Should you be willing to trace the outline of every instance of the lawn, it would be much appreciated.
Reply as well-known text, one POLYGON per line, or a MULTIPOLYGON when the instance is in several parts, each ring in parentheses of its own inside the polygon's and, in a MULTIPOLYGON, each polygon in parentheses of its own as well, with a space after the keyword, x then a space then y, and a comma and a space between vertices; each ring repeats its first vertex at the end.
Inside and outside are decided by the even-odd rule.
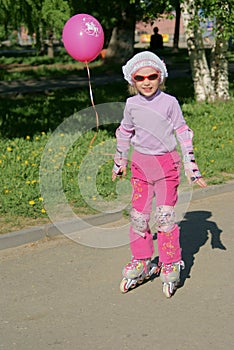
MULTIPOLYGON (((125 81, 92 88, 96 106, 99 110, 100 127, 97 133, 95 114, 91 104, 88 89, 59 90, 48 93, 27 94, 18 96, 1 97, 0 112, 1 117, 0 152, 0 170, 1 196, 0 211, 1 233, 7 232, 36 224, 49 222, 47 209, 54 200, 57 205, 57 194, 48 198, 49 189, 58 179, 58 184, 62 186, 62 194, 73 210, 80 215, 89 215, 100 211, 100 207, 114 203, 118 195, 118 186, 111 181, 112 155, 115 149, 115 141, 114 132, 122 115, 122 108, 128 93, 125 81)), ((195 102, 193 98, 193 86, 190 76, 181 78, 167 79, 167 91, 179 99, 185 118, 195 134, 194 139, 195 155, 201 171, 209 184, 218 184, 233 179, 234 169, 233 160, 233 121, 234 97, 230 101, 212 104, 195 102)), ((60 57, 60 67, 58 58, 46 63, 46 57, 38 61, 35 57, 19 58, 13 60, 9 57, 0 59, 2 66, 1 79, 13 79, 38 77, 42 75, 62 75, 72 73, 87 74, 82 63, 75 63, 60 57)), ((90 64, 91 74, 102 74, 106 71, 118 71, 120 67, 106 67, 98 60, 90 64)), ((176 57, 169 57, 171 62, 184 62, 188 62, 185 52, 176 57)), ((233 96, 234 87, 232 82, 229 88, 233 96)), ((233 74, 229 80, 233 82, 233 74)))

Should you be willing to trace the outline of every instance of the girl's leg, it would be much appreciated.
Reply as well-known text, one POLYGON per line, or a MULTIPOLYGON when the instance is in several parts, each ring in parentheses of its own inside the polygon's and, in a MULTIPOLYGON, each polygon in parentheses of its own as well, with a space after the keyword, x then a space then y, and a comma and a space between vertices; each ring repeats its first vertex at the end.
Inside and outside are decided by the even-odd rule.
POLYGON ((173 262, 177 262, 181 260, 180 233, 179 228, 175 221, 175 214, 174 207, 177 201, 177 190, 180 178, 180 164, 178 155, 176 153, 170 154, 170 153, 162 159, 161 165, 164 170, 164 178, 155 183, 156 201, 156 210, 155 217, 158 228, 157 242, 158 244, 159 261, 168 264, 173 262))
POLYGON ((158 249, 159 257, 159 261, 165 263, 165 264, 169 264, 173 262, 177 262, 181 260, 180 234, 180 232, 179 228, 177 224, 172 224, 171 228, 166 230, 163 227, 163 225, 159 228, 157 236, 158 249))
POLYGON ((146 259, 151 258, 154 252, 154 248, 153 239, 149 226, 150 215, 152 206, 152 199, 154 195, 153 186, 147 182, 136 178, 132 178, 131 180, 133 192, 132 193, 132 207, 131 216, 130 239, 130 246, 132 254, 135 259, 146 259))

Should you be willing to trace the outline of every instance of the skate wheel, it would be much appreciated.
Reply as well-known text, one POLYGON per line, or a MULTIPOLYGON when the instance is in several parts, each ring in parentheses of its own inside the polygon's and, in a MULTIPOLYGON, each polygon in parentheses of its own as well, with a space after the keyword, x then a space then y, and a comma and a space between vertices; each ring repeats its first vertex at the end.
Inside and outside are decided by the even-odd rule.
POLYGON ((121 282, 120 285, 120 290, 123 294, 124 293, 128 292, 127 283, 127 279, 124 278, 121 282))
POLYGON ((170 285, 165 283, 164 285, 163 283, 163 291, 164 295, 168 298, 170 298, 172 294, 171 293, 170 289, 170 285))

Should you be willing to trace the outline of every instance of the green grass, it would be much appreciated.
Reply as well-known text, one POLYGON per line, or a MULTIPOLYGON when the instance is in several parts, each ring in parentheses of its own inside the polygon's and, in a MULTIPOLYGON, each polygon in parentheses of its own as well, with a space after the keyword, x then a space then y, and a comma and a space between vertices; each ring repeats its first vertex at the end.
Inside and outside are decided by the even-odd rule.
MULTIPOLYGON (((19 98, 1 97, 0 112, 1 133, 0 138, 0 177, 1 189, 0 220, 2 228, 0 232, 4 232, 31 224, 43 222, 48 222, 45 199, 40 192, 40 180, 39 173, 41 162, 41 158, 45 151, 45 147, 58 126, 69 117, 75 113, 91 106, 90 98, 88 89, 83 89, 54 91, 47 95, 43 93, 24 95, 19 98)), ((58 147, 51 151, 47 148, 48 161, 50 165, 46 171, 56 171, 61 168, 63 192, 66 198, 74 210, 81 215, 93 213, 98 209, 99 195, 107 202, 113 201, 117 198, 116 183, 111 182, 111 172, 113 163, 111 155, 115 147, 115 141, 114 132, 117 125, 112 123, 100 128, 98 134, 93 129, 82 133, 70 148, 65 149, 71 135, 61 132, 57 135, 58 141, 58 147), (95 180, 97 192, 94 192, 86 185, 95 180), (83 185, 87 192, 85 198, 79 185, 83 185), (82 180, 76 181, 82 169, 82 180), (94 165, 97 158, 100 162, 96 169, 94 165), (91 147, 90 143, 94 135, 97 135, 91 147), (98 150, 98 155, 94 154, 98 150), (83 166, 87 163, 88 167, 83 166)), ((193 102, 193 86, 190 78, 178 78, 167 81, 167 91, 179 99, 187 122, 194 132, 194 139, 195 155, 201 171, 209 184, 221 183, 233 178, 234 171, 233 158, 233 120, 234 100, 212 104, 193 102)), ((93 88, 95 104, 115 102, 124 102, 128 95, 126 84, 122 82, 93 88)), ((103 66, 92 67, 94 72, 104 70, 103 66)), ((231 79, 230 89, 232 96, 234 88, 232 80, 231 79)))
MULTIPOLYGON (((0 80, 5 81, 9 81, 21 79, 35 79, 43 77, 52 77, 65 76, 68 74, 73 74, 83 78, 87 76, 86 66, 85 63, 75 61, 67 54, 63 48, 60 48, 59 52, 57 52, 54 58, 50 58, 47 56, 36 56, 36 54, 26 57, 21 56, 17 57, 9 57, 1 56, 1 49, 0 52, 0 80)), ((115 72, 121 74, 121 64, 107 64, 103 65, 103 61, 98 56, 95 60, 89 63, 90 70, 95 69, 95 75, 108 74, 115 72)))
POLYGON ((208 179, 209 183, 215 184, 223 182, 228 175, 229 174, 234 174, 234 165, 231 160, 233 156, 234 147, 233 146, 233 118, 234 98, 230 102, 222 102, 214 104, 202 103, 199 104, 194 102, 182 105, 185 118, 187 122, 194 132, 194 138, 195 154, 203 175, 208 179))

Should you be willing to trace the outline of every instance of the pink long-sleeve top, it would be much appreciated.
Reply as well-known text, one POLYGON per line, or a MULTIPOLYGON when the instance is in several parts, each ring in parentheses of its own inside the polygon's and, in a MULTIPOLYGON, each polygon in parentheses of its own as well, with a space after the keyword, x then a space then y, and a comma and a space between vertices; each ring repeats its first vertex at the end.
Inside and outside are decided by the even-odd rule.
POLYGON ((192 141, 192 131, 188 128, 183 116, 180 106, 176 98, 159 90, 153 96, 148 97, 138 94, 127 99, 123 118, 119 127, 116 132, 117 142, 117 150, 123 154, 127 154, 131 143, 136 151, 144 154, 157 155, 161 155, 176 149, 177 142, 175 135, 176 134, 184 154, 193 150, 192 141), (186 144, 186 139, 188 142, 185 148, 184 146, 184 141, 186 144))

